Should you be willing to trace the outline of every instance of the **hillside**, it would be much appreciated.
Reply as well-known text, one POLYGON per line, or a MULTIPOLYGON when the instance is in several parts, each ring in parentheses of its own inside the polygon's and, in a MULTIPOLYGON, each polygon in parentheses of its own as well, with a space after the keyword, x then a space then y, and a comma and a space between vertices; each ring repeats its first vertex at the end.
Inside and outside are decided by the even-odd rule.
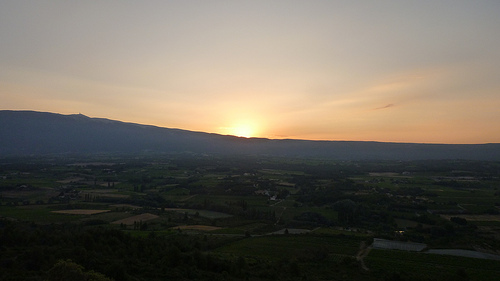
POLYGON ((500 144, 474 144, 462 145, 440 144, 390 143, 378 142, 336 141, 282 140, 276 140, 257 138, 243 138, 198 132, 129 123, 99 118, 90 118, 82 114, 68 115, 30 111, 14 111, 2 110, 0 114, 0 156, 11 156, 76 153, 199 153, 241 155, 255 154, 260 155, 298 157, 315 157, 344 160, 399 160, 446 159, 500 160, 500 144))

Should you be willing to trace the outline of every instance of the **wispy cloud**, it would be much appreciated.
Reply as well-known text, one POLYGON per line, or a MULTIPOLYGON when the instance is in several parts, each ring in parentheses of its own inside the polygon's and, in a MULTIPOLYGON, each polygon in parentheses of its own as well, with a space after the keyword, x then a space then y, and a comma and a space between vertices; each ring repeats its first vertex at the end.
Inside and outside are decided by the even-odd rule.
POLYGON ((393 104, 387 104, 387 105, 373 109, 375 110, 379 110, 388 108, 396 106, 393 104))

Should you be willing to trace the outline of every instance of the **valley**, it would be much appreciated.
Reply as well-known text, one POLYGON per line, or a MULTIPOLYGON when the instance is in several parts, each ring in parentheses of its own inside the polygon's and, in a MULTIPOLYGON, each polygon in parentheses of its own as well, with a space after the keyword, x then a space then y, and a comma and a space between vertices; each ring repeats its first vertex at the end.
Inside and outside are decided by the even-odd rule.
POLYGON ((210 279, 217 275, 229 280, 450 280, 461 280, 490 280, 499 274, 500 256, 500 166, 499 162, 461 160, 383 161, 340 161, 300 158, 182 154, 161 156, 104 154, 100 155, 19 157, 3 158, 0 162, 0 235, 2 239, 2 280, 10 280, 8 276, 40 277, 54 267, 58 260, 68 260, 116 280, 210 279), (374 241, 380 239, 402 243, 420 243, 424 249, 413 250, 375 246, 374 241), (446 250, 450 253, 459 249, 482 254, 477 258, 426 253, 446 250), (148 269, 141 270, 121 258, 122 254, 133 255, 148 269), (127 244, 149 244, 147 250, 137 250, 127 244), (162 260, 171 259, 173 254, 176 260, 157 265, 162 260), (48 243, 47 235, 59 239, 48 243), (208 260, 219 265, 207 266, 208 260), (38 254, 42 260, 31 261, 38 254))

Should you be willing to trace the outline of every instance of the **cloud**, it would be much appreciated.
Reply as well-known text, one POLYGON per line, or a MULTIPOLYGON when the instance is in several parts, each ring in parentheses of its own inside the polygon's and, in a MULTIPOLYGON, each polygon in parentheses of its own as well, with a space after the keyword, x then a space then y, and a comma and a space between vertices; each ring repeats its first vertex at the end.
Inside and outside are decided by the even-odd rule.
POLYGON ((387 105, 373 109, 375 110, 379 110, 388 108, 396 106, 393 104, 387 104, 387 105))

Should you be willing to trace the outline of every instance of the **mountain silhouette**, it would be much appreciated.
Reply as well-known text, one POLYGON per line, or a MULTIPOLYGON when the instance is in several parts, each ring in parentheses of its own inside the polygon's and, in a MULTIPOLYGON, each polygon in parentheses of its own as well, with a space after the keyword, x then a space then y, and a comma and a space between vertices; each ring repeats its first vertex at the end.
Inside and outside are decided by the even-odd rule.
POLYGON ((343 160, 409 160, 442 159, 500 160, 500 144, 431 144, 347 141, 338 141, 282 140, 259 138, 246 138, 168 128, 117 121, 100 118, 91 118, 81 114, 67 115, 43 112, 1 110, 0 115, 0 157, 73 153, 189 153, 235 155, 263 155, 274 156, 323 158, 343 160))

